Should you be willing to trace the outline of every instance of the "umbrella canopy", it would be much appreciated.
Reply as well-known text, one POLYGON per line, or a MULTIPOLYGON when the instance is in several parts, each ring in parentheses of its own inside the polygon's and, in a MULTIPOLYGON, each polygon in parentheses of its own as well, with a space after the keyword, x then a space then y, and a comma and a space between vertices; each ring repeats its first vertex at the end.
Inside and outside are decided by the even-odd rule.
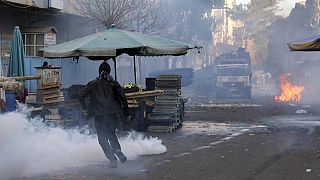
POLYGON ((312 37, 302 40, 296 42, 288 43, 288 48, 289 46, 290 51, 320 51, 320 36, 316 36, 312 37))
POLYGON ((82 56, 87 57, 92 60, 102 60, 117 56, 125 53, 131 56, 157 56, 172 55, 177 56, 186 54, 189 49, 199 48, 198 46, 171 40, 157 36, 153 36, 137 32, 131 31, 120 30, 113 27, 103 32, 101 32, 77 39, 57 45, 45 48, 39 50, 39 55, 44 57, 51 58, 58 58, 75 57, 82 56))
POLYGON ((20 30, 18 26, 15 26, 13 34, 13 37, 11 42, 10 55, 9 63, 8 68, 8 75, 9 77, 18 76, 24 76, 25 74, 24 54, 24 50, 22 36, 20 30))

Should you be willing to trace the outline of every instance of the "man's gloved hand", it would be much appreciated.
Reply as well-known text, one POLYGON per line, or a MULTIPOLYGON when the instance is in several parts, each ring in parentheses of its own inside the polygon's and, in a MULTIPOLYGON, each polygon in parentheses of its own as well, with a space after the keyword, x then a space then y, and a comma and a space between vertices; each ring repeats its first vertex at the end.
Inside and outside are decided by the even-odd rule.
POLYGON ((88 110, 87 109, 83 109, 81 110, 84 115, 87 116, 88 114, 88 110))

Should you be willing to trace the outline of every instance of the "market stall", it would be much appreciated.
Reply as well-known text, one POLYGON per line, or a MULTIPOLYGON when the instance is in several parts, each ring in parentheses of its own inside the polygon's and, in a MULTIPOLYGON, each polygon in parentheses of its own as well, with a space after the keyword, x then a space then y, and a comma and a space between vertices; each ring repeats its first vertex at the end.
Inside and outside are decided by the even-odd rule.
MULTIPOLYGON (((114 75, 117 80, 117 71, 116 57, 122 54, 127 54, 134 57, 134 70, 135 82, 136 84, 136 79, 135 56, 165 56, 167 55, 178 56, 187 54, 187 51, 191 49, 201 49, 201 47, 167 39, 157 36, 152 36, 132 31, 119 30, 113 26, 105 31, 97 33, 77 39, 67 42, 42 49, 40 49, 38 55, 47 58, 79 58, 80 55, 88 58, 91 60, 112 60, 114 64, 114 75)), ((132 115, 140 122, 145 122, 147 115, 145 110, 147 106, 155 106, 156 103, 150 97, 154 97, 162 95, 164 91, 158 90, 144 90, 140 89, 136 92, 126 94, 128 99, 129 105, 132 111, 132 115)), ((72 104, 76 103, 74 99, 69 100, 65 99, 65 102, 60 102, 56 104, 67 106, 70 102, 72 104)), ((51 103, 43 105, 47 109, 53 104, 51 103)), ((140 126, 139 130, 144 130, 144 128, 140 126)), ((70 113, 74 111, 66 111, 70 113)))

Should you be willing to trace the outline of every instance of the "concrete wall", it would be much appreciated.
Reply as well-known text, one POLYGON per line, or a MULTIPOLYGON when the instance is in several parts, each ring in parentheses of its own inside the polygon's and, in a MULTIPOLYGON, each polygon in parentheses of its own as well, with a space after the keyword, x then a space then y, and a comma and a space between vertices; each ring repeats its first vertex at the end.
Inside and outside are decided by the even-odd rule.
MULTIPOLYGON (((93 61, 89 60, 86 58, 80 58, 78 62, 73 60, 72 58, 62 59, 48 59, 37 57, 28 57, 25 59, 26 71, 26 75, 31 76, 36 75, 36 69, 33 67, 41 67, 44 61, 46 61, 51 65, 55 66, 56 67, 61 67, 61 78, 62 88, 67 88, 74 84, 80 84, 84 85, 98 76, 98 68, 100 64, 103 61, 93 61)), ((30 92, 36 92, 37 86, 36 81, 28 81, 27 84, 28 88, 30 92)))
MULTIPOLYGON (((74 84, 79 84, 84 85, 98 77, 98 68, 102 61, 93 61, 83 57, 80 58, 78 62, 71 58, 61 59, 49 59, 38 57, 26 57, 25 60, 26 76, 32 76, 36 75, 36 71, 35 67, 41 67, 44 61, 46 61, 51 65, 57 67, 61 67, 61 78, 62 88, 67 88, 74 84)), ((127 82, 134 83, 134 69, 130 66, 123 66, 117 68, 117 77, 120 84, 129 83, 127 82)), ((27 84, 29 92, 36 92, 37 88, 36 81, 28 81, 27 84)), ((115 77, 114 70, 114 65, 112 61, 108 61, 111 67, 111 73, 113 77, 115 77)), ((117 64, 120 64, 123 59, 118 59, 117 64)), ((143 78, 147 77, 147 75, 143 73, 143 78)), ((144 81, 140 84, 144 85, 144 81)))
MULTIPOLYGON (((35 27, 42 27, 53 26, 58 30, 57 39, 58 43, 60 43, 94 33, 97 28, 103 29, 101 25, 91 22, 87 19, 77 16, 66 14, 52 14, 52 12, 37 9, 31 12, 25 9, 21 9, 9 7, 0 6, 0 34, 2 35, 2 39, 0 39, 0 45, 4 46, 6 42, 6 46, 10 41, 13 30, 16 25, 22 28, 35 27)), ((73 84, 85 84, 97 77, 98 73, 96 72, 101 61, 91 61, 86 58, 81 58, 78 63, 69 58, 70 59, 47 59, 39 57, 25 57, 25 63, 26 75, 35 75, 37 70, 33 67, 42 66, 43 61, 47 61, 51 64, 62 67, 62 84, 63 88, 69 87, 73 84)), ((36 92, 36 81, 29 81, 27 84, 30 92, 36 92)), ((4 64, 8 58, 3 55, 5 53, 1 53, 4 64)), ((2 48, 2 50, 8 50, 8 48, 2 48)))

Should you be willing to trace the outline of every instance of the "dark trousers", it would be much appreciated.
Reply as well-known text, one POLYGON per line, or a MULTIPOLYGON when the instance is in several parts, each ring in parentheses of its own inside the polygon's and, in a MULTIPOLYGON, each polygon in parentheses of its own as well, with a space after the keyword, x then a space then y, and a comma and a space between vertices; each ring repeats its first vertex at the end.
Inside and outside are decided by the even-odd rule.
POLYGON ((106 115, 100 116, 95 116, 95 126, 97 133, 99 143, 102 148, 104 152, 106 157, 110 160, 117 160, 115 153, 120 151, 121 153, 121 148, 119 142, 115 133, 115 131, 117 127, 117 122, 118 122, 116 114, 108 114, 106 115))

